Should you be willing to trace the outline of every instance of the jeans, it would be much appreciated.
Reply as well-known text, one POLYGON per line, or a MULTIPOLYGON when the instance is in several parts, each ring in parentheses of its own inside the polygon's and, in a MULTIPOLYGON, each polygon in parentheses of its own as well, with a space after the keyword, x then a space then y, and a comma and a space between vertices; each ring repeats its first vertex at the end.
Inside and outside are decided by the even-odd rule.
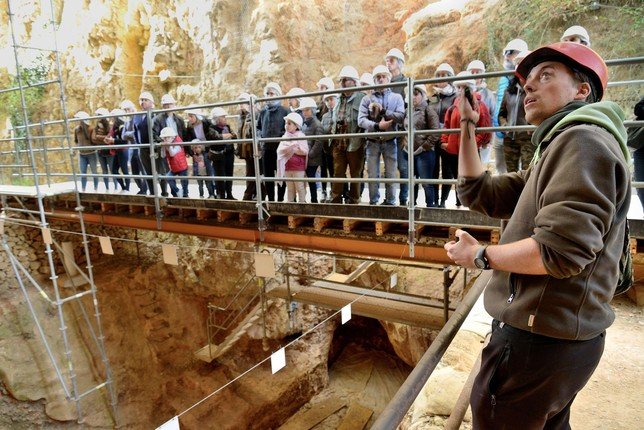
MULTIPOLYGON (((318 203, 317 194, 317 183, 315 182, 310 182, 308 183, 311 196, 311 203, 318 203)), ((310 178, 314 178, 316 177, 316 173, 319 166, 307 166, 306 171, 306 177, 310 178)))
MULTIPOLYGON (((120 169, 122 175, 129 175, 128 162, 128 149, 124 150, 117 150, 116 154, 113 160, 112 166, 112 170, 113 174, 118 174, 120 169)), ((116 180, 123 190, 129 190, 130 180, 129 178, 122 179, 117 177, 116 180)))
MULTIPOLYGON (((424 151, 414 156, 414 178, 421 179, 431 179, 432 174, 434 169, 436 154, 434 150, 427 151, 424 151)), ((434 187, 429 184, 422 184, 425 195, 426 207, 434 207, 435 205, 434 187)), ((414 187, 413 201, 415 206, 418 193, 418 183, 414 187)))
MULTIPOLYGON (((436 150, 434 168, 432 174, 432 179, 439 179, 441 171, 442 173, 449 169, 448 164, 449 164, 448 157, 448 153, 437 145, 436 150)), ((441 186, 437 184, 432 186, 434 190, 434 206, 438 206, 440 204, 440 200, 446 200, 449 194, 451 187, 450 185, 445 184, 441 186), (440 189, 440 195, 438 194, 440 189)), ((445 178, 444 173, 443 174, 443 178, 445 178)))
MULTIPOLYGON (((97 174, 97 153, 96 152, 88 154, 79 154, 79 168, 81 174, 87 174, 87 167, 89 166, 92 174, 97 174)), ((84 192, 86 188, 87 181, 87 177, 82 176, 81 181, 82 191, 84 192)), ((93 177, 94 188, 95 192, 98 187, 98 177, 93 177)))
POLYGON ((498 136, 498 133, 495 133, 492 146, 493 146, 495 157, 495 167, 498 174, 507 173, 507 168, 505 159, 504 144, 504 138, 498 136))
MULTIPOLYGON (((112 167, 114 160, 114 155, 104 155, 98 154, 98 159, 100 163, 103 174, 112 174, 113 170, 112 171, 112 167)), ((109 190, 109 185, 110 179, 106 177, 103 178, 106 190, 109 190)), ((117 183, 116 179, 113 179, 115 190, 117 183)))
MULTIPOLYGON (((179 190, 174 179, 169 179, 168 182, 171 192, 174 197, 177 197, 179 193, 179 190)), ((181 179, 182 193, 183 191, 182 197, 188 197, 188 183, 189 183, 188 179, 181 179)), ((178 172, 168 172, 168 176, 173 176, 188 177, 188 169, 178 172)))
MULTIPOLYGON (((388 141, 367 141, 366 153, 368 178, 380 178, 380 160, 381 154, 384 161, 384 168, 385 178, 396 178, 397 162, 397 153, 398 149, 395 139, 388 141)), ((385 204, 391 205, 395 205, 395 191, 396 187, 394 183, 387 183, 385 186, 385 204)), ((380 198, 379 183, 369 183, 369 200, 370 204, 377 204, 380 198)))
MULTIPOLYGON (((398 146, 397 155, 397 163, 398 167, 399 175, 401 179, 409 179, 408 164, 408 156, 407 152, 403 150, 400 146, 398 146)), ((409 187, 408 182, 401 182, 400 184, 399 199, 400 205, 405 205, 408 199, 409 187)))

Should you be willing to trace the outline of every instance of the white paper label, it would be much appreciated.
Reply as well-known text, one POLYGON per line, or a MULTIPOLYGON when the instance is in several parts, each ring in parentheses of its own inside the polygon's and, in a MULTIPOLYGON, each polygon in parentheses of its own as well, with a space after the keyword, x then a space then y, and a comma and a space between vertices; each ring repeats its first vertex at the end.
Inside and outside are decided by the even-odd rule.
POLYGON ((280 370, 286 365, 285 356, 285 352, 284 348, 281 348, 281 349, 277 351, 271 355, 271 366, 272 374, 274 374, 280 370))
POLYGON ((391 275, 390 282, 390 289, 392 289, 396 287, 397 283, 397 273, 395 273, 391 275))
POLYGON ((158 427, 157 430, 180 430, 179 421, 178 417, 175 416, 170 420, 158 427))
POLYGON ((114 255, 113 249, 112 247, 110 238, 101 236, 99 239, 100 244, 103 254, 112 255, 114 255))
POLYGON ((351 319, 351 304, 348 304, 342 308, 341 311, 341 321, 343 325, 351 319))
POLYGON ((53 243, 51 232, 49 228, 43 227, 41 229, 44 243, 50 245, 53 243))
POLYGON ((275 265, 274 260, 272 254, 262 253, 255 253, 255 264, 256 276, 260 277, 271 278, 275 277, 275 265))
POLYGON ((171 265, 178 265, 178 258, 177 253, 176 246, 168 244, 163 244, 162 247, 164 263, 171 265))

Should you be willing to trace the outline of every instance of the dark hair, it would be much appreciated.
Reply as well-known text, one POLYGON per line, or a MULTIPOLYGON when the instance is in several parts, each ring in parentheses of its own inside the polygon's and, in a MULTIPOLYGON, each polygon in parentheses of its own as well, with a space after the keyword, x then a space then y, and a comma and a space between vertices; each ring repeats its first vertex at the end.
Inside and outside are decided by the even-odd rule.
POLYGON ((643 96, 635 106, 634 110, 634 114, 636 115, 637 120, 642 120, 644 117, 644 98, 643 96))
POLYGON ((594 103, 598 101, 598 92, 595 85, 593 81, 586 72, 579 70, 575 68, 571 68, 573 74, 573 78, 576 82, 581 83, 588 83, 590 87, 590 92, 585 101, 589 103, 594 103))
POLYGON ((507 92, 512 95, 517 94, 518 91, 517 84, 521 85, 520 82, 519 78, 515 75, 510 80, 507 88, 507 92))

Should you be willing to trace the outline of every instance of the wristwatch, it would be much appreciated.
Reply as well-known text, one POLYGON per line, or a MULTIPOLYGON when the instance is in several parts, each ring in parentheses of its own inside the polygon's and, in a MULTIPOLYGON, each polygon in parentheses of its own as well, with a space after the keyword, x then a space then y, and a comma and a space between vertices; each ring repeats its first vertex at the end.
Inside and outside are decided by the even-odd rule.
POLYGON ((488 245, 484 245, 479 248, 475 256, 474 261, 474 265, 478 268, 484 270, 486 270, 490 269, 490 265, 485 253, 487 246, 488 245))

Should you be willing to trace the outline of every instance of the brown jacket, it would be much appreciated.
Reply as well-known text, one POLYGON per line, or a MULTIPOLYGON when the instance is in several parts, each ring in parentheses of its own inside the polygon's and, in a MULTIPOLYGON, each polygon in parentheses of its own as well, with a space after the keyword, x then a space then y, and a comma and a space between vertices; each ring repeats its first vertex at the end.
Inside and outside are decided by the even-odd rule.
MULTIPOLYGON (((425 130, 437 130, 441 128, 437 113, 432 107, 429 107, 427 101, 423 101, 418 106, 414 107, 413 117, 414 127, 414 131, 425 130)), ((422 147, 422 151, 429 151, 435 149, 435 145, 439 143, 440 138, 440 134, 431 134, 425 135, 419 134, 415 134, 414 139, 414 154, 422 147)), ((407 136, 403 136, 400 140, 401 147, 407 151, 407 136)), ((404 126, 405 130, 409 130, 408 117, 405 115, 404 126)))
POLYGON ((461 178, 458 189, 461 201, 472 209, 497 218, 509 218, 508 224, 501 237, 500 244, 515 242, 527 238, 532 238, 539 243, 542 261, 549 275, 525 275, 495 270, 485 293, 485 308, 491 316, 516 328, 551 337, 575 340, 591 339, 604 331, 615 319, 610 303, 618 281, 618 268, 623 246, 625 221, 616 222, 616 213, 625 205, 630 205, 630 173, 623 154, 615 137, 602 127, 586 124, 566 127, 552 139, 536 165, 527 170, 492 177, 488 172, 477 178, 461 178))
MULTIPOLYGON (((74 131, 74 141, 77 146, 86 147, 90 147, 93 145, 92 142, 93 126, 82 123, 76 127, 74 131)), ((79 149, 79 153, 83 155, 88 155, 93 153, 97 153, 95 149, 87 148, 89 149, 79 149)))

